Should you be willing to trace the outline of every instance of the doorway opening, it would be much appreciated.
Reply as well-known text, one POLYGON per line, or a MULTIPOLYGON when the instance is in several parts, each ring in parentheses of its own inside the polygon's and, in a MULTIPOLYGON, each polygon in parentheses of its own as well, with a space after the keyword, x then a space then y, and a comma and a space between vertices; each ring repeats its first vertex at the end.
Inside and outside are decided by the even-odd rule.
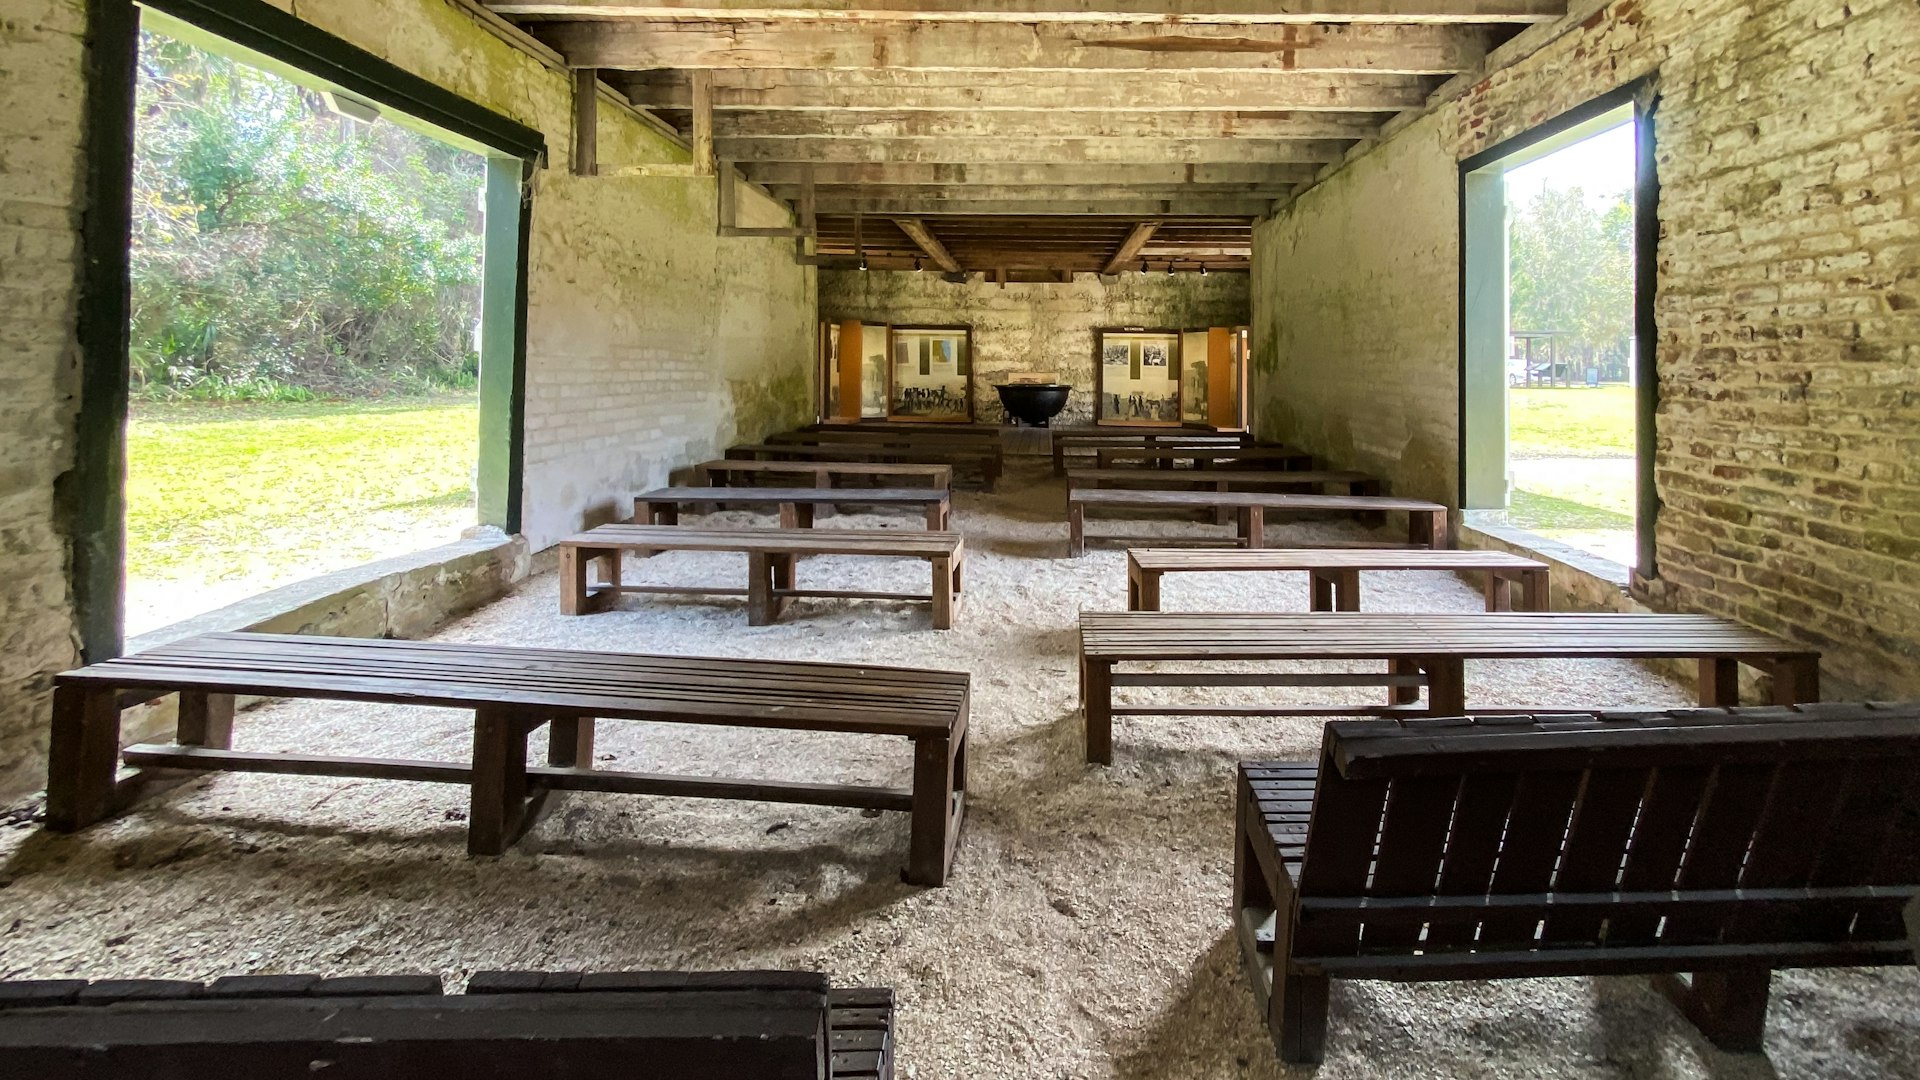
POLYGON ((1650 345, 1651 249, 1646 227, 1653 212, 1648 120, 1630 93, 1623 92, 1463 164, 1463 503, 1470 520, 1531 534, 1608 565, 1623 583, 1630 569, 1651 577, 1651 404, 1655 400, 1650 345))

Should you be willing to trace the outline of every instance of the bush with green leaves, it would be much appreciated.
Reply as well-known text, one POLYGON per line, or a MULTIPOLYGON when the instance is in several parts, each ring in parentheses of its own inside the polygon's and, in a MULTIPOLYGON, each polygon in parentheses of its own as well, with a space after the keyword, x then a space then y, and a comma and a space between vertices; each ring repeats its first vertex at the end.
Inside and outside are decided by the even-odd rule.
POLYGON ((281 400, 419 392, 474 386, 479 362, 474 348, 481 275, 481 158, 388 122, 365 124, 334 114, 320 95, 258 69, 152 33, 143 35, 139 68, 133 203, 131 364, 134 391, 145 396, 281 400))

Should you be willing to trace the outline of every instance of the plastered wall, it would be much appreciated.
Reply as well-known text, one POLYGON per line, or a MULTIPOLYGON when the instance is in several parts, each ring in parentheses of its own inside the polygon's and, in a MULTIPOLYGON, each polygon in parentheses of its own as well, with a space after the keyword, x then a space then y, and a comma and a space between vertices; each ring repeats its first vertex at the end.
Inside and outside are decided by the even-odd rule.
POLYGON ((973 328, 975 413, 980 422, 999 423, 1006 418, 993 387, 1014 372, 1049 371, 1076 388, 1057 423, 1092 423, 1095 391, 1094 330, 1119 327, 1186 328, 1247 325, 1248 277, 1242 274, 1075 275, 1072 283, 1009 283, 1004 286, 977 278, 964 283, 947 282, 939 273, 822 271, 819 276, 819 311, 824 320, 856 319, 898 325, 968 325, 973 328))
POLYGON ((1458 236, 1457 162, 1642 75, 1656 80, 1660 230, 1657 292, 1659 579, 1635 583, 1636 596, 1661 609, 1714 612, 1819 648, 1835 691, 1920 696, 1920 124, 1920 7, 1909 0, 1624 0, 1577 19, 1555 40, 1404 129, 1257 229, 1252 305, 1259 430, 1388 478, 1397 492, 1453 500, 1457 493, 1458 236))
MULTIPOLYGON (((804 418, 808 408, 815 301, 814 273, 793 263, 791 240, 717 239, 714 181, 688 178, 575 178, 567 167, 572 138, 569 79, 485 30, 467 11, 444 0, 305 0, 279 4, 308 22, 545 133, 553 161, 536 179, 530 241, 524 532, 534 551, 587 524, 627 515, 634 491, 665 481, 669 470, 804 418)), ((20 0, 0 10, 0 310, 0 607, 0 799, 41 786, 50 677, 78 661, 67 582, 68 542, 53 501, 60 477, 72 468, 78 368, 73 323, 83 176, 85 11, 80 0, 20 0)), ((611 105, 604 105, 598 131, 600 160, 610 164, 685 161, 685 152, 611 105)), ((741 225, 787 225, 785 210, 754 194, 744 193, 741 225)))

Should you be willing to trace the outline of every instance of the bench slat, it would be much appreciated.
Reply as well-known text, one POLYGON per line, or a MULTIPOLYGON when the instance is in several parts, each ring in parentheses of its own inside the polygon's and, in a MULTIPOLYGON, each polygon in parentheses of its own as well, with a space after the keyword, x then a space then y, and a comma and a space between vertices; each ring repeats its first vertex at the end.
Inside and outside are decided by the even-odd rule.
POLYGON ((1443 504, 1419 500, 1385 496, 1300 494, 1240 491, 1137 490, 1101 488, 1070 488, 1068 495, 1069 502, 1090 506, 1209 508, 1228 507, 1256 507, 1268 509, 1345 511, 1359 512, 1391 511, 1445 512, 1443 504))
POLYGON ((959 555, 965 544, 960 533, 948 531, 895 530, 762 529, 720 529, 699 527, 610 524, 561 540, 560 545, 588 549, 634 549, 813 554, 868 554, 930 557, 959 555))
POLYGON ((1548 569, 1547 563, 1504 552, 1454 549, 1309 548, 1219 549, 1214 550, 1139 548, 1129 550, 1129 558, 1142 569, 1164 572, 1303 571, 1344 569, 1384 571, 1406 570, 1503 569, 1548 569))

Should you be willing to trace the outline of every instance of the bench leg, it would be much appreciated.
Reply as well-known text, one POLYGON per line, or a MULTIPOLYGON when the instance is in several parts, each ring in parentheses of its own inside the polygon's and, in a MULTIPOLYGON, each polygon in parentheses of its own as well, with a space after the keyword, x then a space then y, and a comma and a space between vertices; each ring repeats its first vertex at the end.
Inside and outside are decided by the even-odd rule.
POLYGON ((951 856, 954 823, 955 760, 956 741, 946 737, 925 737, 914 740, 915 756, 908 865, 903 878, 910 884, 937 887, 945 884, 951 856))
POLYGON ((949 505, 945 501, 928 505, 926 513, 928 531, 947 531, 949 524, 949 505))
POLYGON ((1162 574, 1158 571, 1141 571, 1139 583, 1139 606, 1133 610, 1148 611, 1161 611, 1161 594, 1162 574))
POLYGON ((1772 704, 1788 705, 1821 701, 1818 662, 1816 657, 1791 657, 1775 661, 1772 667, 1772 704))
POLYGON ((1110 766, 1112 759, 1112 663, 1106 660, 1090 661, 1083 657, 1081 679, 1086 735, 1086 759, 1090 763, 1110 766))
POLYGON ((175 742, 184 746, 198 746, 216 749, 231 749, 235 707, 235 695, 182 690, 178 695, 178 711, 175 742))
POLYGON ((774 590, 773 558, 766 553, 748 553, 748 616, 750 626, 772 625, 776 618, 774 590))
POLYGON ((560 607, 563 615, 576 616, 585 614, 589 587, 587 569, 589 562, 578 549, 569 545, 562 545, 559 556, 561 595, 560 607))
POLYGON ((964 578, 963 570, 964 560, 964 554, 953 559, 951 579, 953 592, 957 598, 962 593, 964 588, 963 582, 964 578))
POLYGON ((561 611, 563 615, 576 616, 608 609, 618 595, 621 582, 621 551, 617 549, 581 549, 569 545, 560 548, 561 611), (600 589, 595 588, 591 579, 591 568, 595 562, 601 563, 604 580, 600 589))
POLYGON ((1327 572, 1316 570, 1309 570, 1309 598, 1310 612, 1332 612, 1335 608, 1335 581, 1327 572))
POLYGON ((1673 973, 1653 976, 1655 986, 1719 1049, 1735 1052, 1758 1052, 1762 1049, 1765 1015, 1769 996, 1770 970, 1758 970, 1692 973, 1690 984, 1673 973))
POLYGON ((501 855, 517 836, 526 812, 528 787, 526 768, 527 724, 518 714, 498 707, 482 707, 475 710, 474 739, 468 830, 469 855, 501 855))
POLYGON ((1440 549, 1448 546, 1447 525, 1447 514, 1445 510, 1433 511, 1409 511, 1409 543, 1416 548, 1440 549))
MULTIPOLYGON (((1390 706, 1404 706, 1417 704, 1420 694, 1419 686, 1389 686, 1387 692, 1387 701, 1390 706)), ((1409 675, 1419 675, 1421 670, 1417 662, 1410 660, 1397 659, 1389 661, 1389 673, 1396 676, 1409 675)))
POLYGON ((121 716, 115 689, 59 685, 54 692, 48 767, 47 828, 55 832, 73 832, 111 816, 115 809, 115 783, 119 762, 121 716))
POLYGON ((1295 1064, 1316 1064, 1324 1059, 1330 985, 1329 977, 1306 975, 1289 971, 1287 959, 1276 950, 1274 962, 1274 983, 1269 1006, 1268 1025, 1282 1061, 1295 1064))
POLYGON ((1731 658, 1704 657, 1698 661, 1698 702, 1703 707, 1735 707, 1740 704, 1739 689, 1739 663, 1731 658))
POLYGON ((1428 678, 1428 715, 1446 717, 1465 715, 1466 711, 1466 694, 1464 678, 1464 661, 1458 658, 1434 657, 1423 662, 1428 678))
POLYGON ((1264 547, 1264 509, 1260 507, 1243 507, 1238 509, 1239 525, 1239 535, 1243 545, 1250 549, 1259 549, 1264 547))
POLYGON ((558 717, 549 722, 548 764, 558 767, 592 768, 594 759, 595 719, 588 717, 558 717))
POLYGON ((1334 575, 1334 610, 1345 612, 1356 612, 1360 610, 1360 574, 1358 570, 1347 569, 1336 571, 1334 575))
POLYGON ((1523 587, 1525 610, 1533 612, 1545 612, 1550 610, 1549 571, 1544 569, 1522 571, 1520 581, 1523 587))
POLYGON ((952 629, 954 615, 953 573, 952 558, 939 557, 931 560, 932 568, 932 627, 937 630, 952 629))
POLYGON ((1075 502, 1069 504, 1068 512, 1069 520, 1069 557, 1077 557, 1083 556, 1085 549, 1085 510, 1083 504, 1075 502))
POLYGON ((1514 609, 1512 594, 1514 582, 1500 570, 1488 570, 1484 584, 1485 610, 1489 612, 1508 612, 1514 609))

